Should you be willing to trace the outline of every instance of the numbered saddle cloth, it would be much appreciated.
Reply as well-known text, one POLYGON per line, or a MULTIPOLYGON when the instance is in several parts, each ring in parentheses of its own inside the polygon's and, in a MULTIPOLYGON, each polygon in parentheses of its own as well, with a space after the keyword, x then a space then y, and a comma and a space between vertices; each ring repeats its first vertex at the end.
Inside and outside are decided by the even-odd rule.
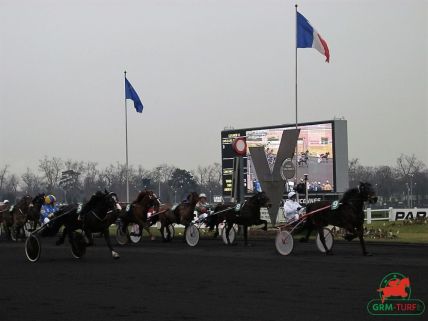
POLYGON ((333 203, 332 201, 331 208, 333 210, 334 210, 338 209, 340 205, 339 201, 334 201, 333 203))

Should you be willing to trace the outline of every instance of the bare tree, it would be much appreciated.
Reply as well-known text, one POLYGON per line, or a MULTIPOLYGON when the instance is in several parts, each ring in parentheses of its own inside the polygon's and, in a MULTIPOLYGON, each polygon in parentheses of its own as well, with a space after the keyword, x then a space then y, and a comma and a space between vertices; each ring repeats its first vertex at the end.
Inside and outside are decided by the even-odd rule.
POLYGON ((28 167, 27 170, 21 177, 22 182, 21 187, 23 192, 30 195, 36 195, 36 194, 41 192, 44 188, 42 178, 33 173, 28 167))
POLYGON ((211 167, 211 172, 212 178, 216 183, 221 184, 222 184, 222 165, 219 163, 215 162, 211 167))
POLYGON ((58 183, 61 176, 61 172, 64 168, 63 162, 60 158, 52 157, 52 159, 48 159, 46 155, 45 158, 39 161, 39 170, 42 172, 47 185, 48 193, 52 192, 58 187, 58 183))
POLYGON ((356 158, 351 160, 350 160, 348 165, 349 167, 349 178, 350 182, 349 182, 351 187, 357 186, 360 182, 373 182, 374 172, 374 167, 364 166, 360 164, 358 159, 356 158))
POLYGON ((171 178, 176 168, 176 167, 168 165, 169 164, 164 163, 159 166, 160 168, 160 178, 163 183, 168 182, 171 178))
POLYGON ((397 171, 400 177, 407 193, 407 200, 408 206, 412 206, 413 204, 415 187, 417 192, 418 190, 415 185, 419 179, 418 180, 418 176, 424 175, 421 173, 425 167, 425 165, 422 161, 418 160, 414 154, 410 155, 401 154, 397 161, 397 171))
POLYGON ((95 162, 87 162, 84 166, 83 170, 82 171, 82 189, 83 189, 82 193, 85 195, 89 195, 93 193, 98 189, 99 189, 97 180, 98 180, 99 175, 99 171, 97 168, 97 163, 95 162))
POLYGON ((192 174, 196 180, 199 185, 203 185, 205 184, 207 180, 207 176, 209 175, 209 167, 206 167, 198 166, 195 172, 192 171, 192 174))
POLYGON ((19 183, 19 179, 17 175, 13 174, 11 175, 10 175, 6 181, 5 186, 7 191, 12 192, 10 193, 16 194, 18 189, 19 183))
POLYGON ((136 171, 135 176, 133 179, 135 181, 135 185, 137 190, 143 190, 144 188, 148 189, 152 188, 151 176, 151 172, 149 170, 145 169, 140 165, 136 171))
POLYGON ((1 168, 0 169, 0 194, 3 190, 5 181, 9 166, 8 163, 1 168))
POLYGON ((399 158, 397 160, 397 169, 403 178, 407 178, 411 175, 413 175, 423 170, 425 166, 425 165, 422 161, 418 160, 414 154, 410 155, 401 154, 399 158))

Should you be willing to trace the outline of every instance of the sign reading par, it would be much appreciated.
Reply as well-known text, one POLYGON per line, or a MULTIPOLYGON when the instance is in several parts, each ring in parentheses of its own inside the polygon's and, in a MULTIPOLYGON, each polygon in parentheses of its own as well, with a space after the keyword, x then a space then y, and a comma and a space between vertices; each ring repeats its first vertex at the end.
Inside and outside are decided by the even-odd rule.
POLYGON ((403 220, 424 219, 428 218, 428 209, 392 209, 392 211, 390 214, 390 220, 394 221, 403 220))

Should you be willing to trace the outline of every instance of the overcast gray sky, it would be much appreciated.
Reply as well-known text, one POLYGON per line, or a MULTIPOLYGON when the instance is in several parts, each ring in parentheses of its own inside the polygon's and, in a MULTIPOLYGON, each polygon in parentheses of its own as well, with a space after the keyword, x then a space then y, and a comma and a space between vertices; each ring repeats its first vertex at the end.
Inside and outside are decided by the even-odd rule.
MULTIPOLYGON (((10 164, 12 172, 21 173, 28 167, 35 168, 43 155, 97 162, 102 166, 125 160, 124 95, 123 70, 128 70, 128 78, 142 99, 145 108, 142 114, 137 114, 129 101, 128 126, 130 163, 149 168, 165 162, 183 168, 190 169, 220 161, 220 132, 226 125, 236 128, 294 123, 294 63, 295 29, 294 2, 282 0, 120 0, 115 1, 77 0, 70 1, 48 0, 0 0, 0 165, 10 164)), ((327 41, 332 56, 329 65, 315 49, 299 49, 299 121, 304 122, 344 117, 348 120, 349 158, 358 157, 364 165, 393 165, 400 153, 414 154, 428 166, 428 0, 310 0, 298 2, 300 11, 327 41)))

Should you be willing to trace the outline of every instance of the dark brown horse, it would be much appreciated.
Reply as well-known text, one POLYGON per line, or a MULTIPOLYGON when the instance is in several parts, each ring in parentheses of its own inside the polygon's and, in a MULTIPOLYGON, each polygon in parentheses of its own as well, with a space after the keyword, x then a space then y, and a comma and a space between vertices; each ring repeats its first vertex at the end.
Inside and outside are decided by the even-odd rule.
POLYGON ((138 224, 140 233, 141 233, 144 228, 148 233, 152 240, 155 237, 151 234, 150 227, 157 221, 153 218, 149 220, 147 216, 149 210, 156 205, 159 205, 155 194, 151 191, 144 191, 140 192, 136 199, 132 203, 125 207, 122 207, 121 213, 119 217, 122 223, 121 228, 123 233, 126 233, 127 227, 130 223, 138 224))
POLYGON ((196 205, 199 200, 199 196, 196 192, 192 192, 187 196, 186 200, 182 202, 174 208, 169 205, 164 204, 159 206, 159 220, 161 223, 161 231, 162 237, 164 242, 168 242, 172 239, 170 230, 168 226, 174 223, 184 225, 186 229, 190 224, 194 217, 194 213, 196 205))
POLYGON ((32 205, 33 205, 29 210, 27 214, 27 220, 32 222, 33 224, 33 230, 36 229, 38 224, 39 224, 41 212, 41 208, 44 203, 45 195, 44 193, 40 193, 32 199, 32 205))
POLYGON ((0 202, 0 224, 2 224, 4 220, 3 216, 7 216, 7 212, 9 211, 11 206, 10 202, 5 202, 7 203, 0 202))
POLYGON ((29 211, 33 206, 32 202, 32 198, 30 195, 26 195, 19 200, 17 204, 10 208, 10 210, 3 213, 3 220, 6 232, 7 235, 14 241, 18 240, 20 236, 24 234, 23 227, 27 220, 27 216, 29 211))
POLYGON ((228 245, 232 245, 229 238, 229 233, 232 228, 234 224, 242 225, 244 234, 244 242, 247 247, 248 243, 248 227, 250 226, 263 224, 263 230, 267 231, 267 221, 260 219, 260 211, 261 207, 268 207, 269 198, 267 196, 265 192, 257 193, 247 200, 239 208, 230 204, 223 204, 216 207, 215 212, 223 211, 218 219, 222 219, 226 221, 226 237, 228 245))
MULTIPOLYGON (((305 225, 307 229, 307 236, 301 240, 303 241, 307 241, 312 231, 315 229, 319 232, 321 242, 322 242, 327 254, 332 254, 331 250, 327 250, 323 231, 323 227, 330 225, 338 226, 346 230, 348 234, 344 237, 349 241, 357 237, 359 238, 363 254, 364 255, 369 255, 366 248, 363 236, 364 213, 364 202, 376 203, 377 199, 375 191, 370 183, 361 183, 358 187, 347 190, 339 202, 338 206, 335 210, 330 207, 315 214, 309 217, 305 225)), ((307 205, 306 212, 308 213, 329 205, 332 202, 326 201, 322 201, 307 205)))

